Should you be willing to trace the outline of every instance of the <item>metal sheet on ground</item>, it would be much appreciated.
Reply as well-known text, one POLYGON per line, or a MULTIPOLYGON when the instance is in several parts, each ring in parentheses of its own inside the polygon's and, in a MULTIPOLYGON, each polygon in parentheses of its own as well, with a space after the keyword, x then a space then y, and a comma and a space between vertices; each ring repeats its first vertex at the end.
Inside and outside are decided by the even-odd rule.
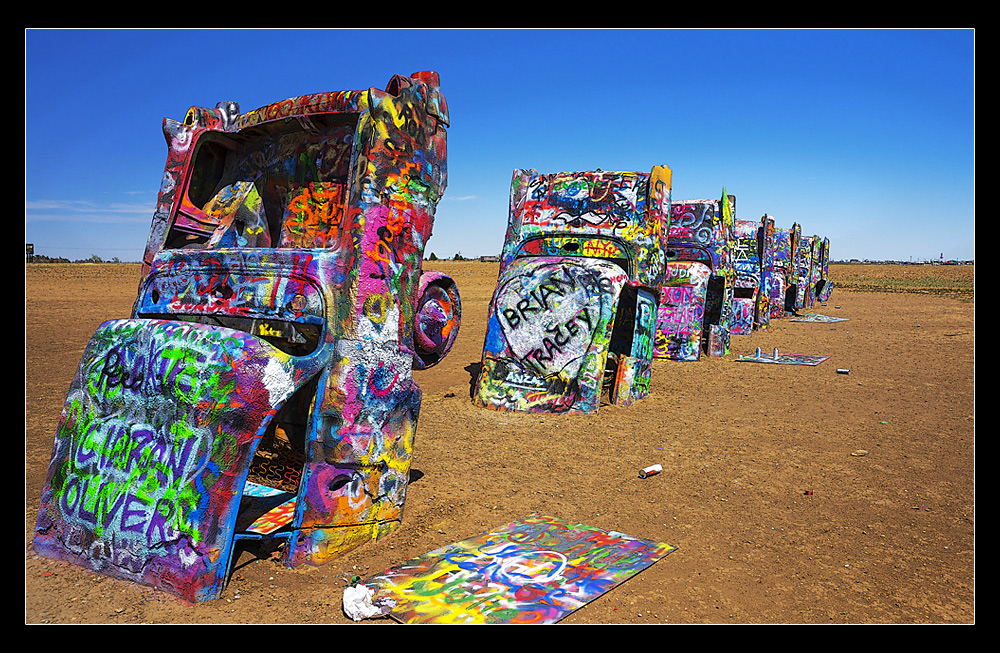
POLYGON ((630 578, 675 550, 674 546, 537 514, 508 524, 490 533, 446 546, 403 563, 367 580, 365 584, 375 589, 378 600, 395 600, 390 616, 403 623, 554 623, 630 578))

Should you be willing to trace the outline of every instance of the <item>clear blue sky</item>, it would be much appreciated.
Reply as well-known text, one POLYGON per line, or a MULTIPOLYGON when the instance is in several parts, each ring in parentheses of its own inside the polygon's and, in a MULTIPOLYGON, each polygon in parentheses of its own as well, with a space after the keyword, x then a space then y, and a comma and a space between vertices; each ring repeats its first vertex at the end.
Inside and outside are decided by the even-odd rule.
POLYGON ((781 228, 799 222, 805 233, 830 237, 832 258, 916 260, 975 258, 975 31, 965 30, 30 30, 25 32, 25 239, 41 255, 138 261, 145 243, 167 150, 160 126, 164 117, 182 120, 190 106, 214 107, 220 100, 235 100, 244 112, 286 98, 309 93, 384 86, 393 74, 437 70, 450 110, 449 181, 428 248, 442 258, 496 254, 503 244, 510 179, 515 168, 535 168, 543 173, 594 169, 647 171, 656 163, 673 168, 673 200, 720 197, 723 186, 737 197, 737 218, 753 220, 770 213, 781 228))

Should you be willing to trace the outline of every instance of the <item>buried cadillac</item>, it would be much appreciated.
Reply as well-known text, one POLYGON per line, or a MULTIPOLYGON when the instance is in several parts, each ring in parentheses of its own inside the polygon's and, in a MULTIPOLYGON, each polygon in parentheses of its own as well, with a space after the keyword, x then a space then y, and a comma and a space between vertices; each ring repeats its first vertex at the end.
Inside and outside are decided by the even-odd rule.
POLYGON ((435 72, 393 77, 385 88, 304 95, 242 114, 234 102, 190 110, 185 121, 163 120, 169 154, 143 262, 143 276, 131 318, 104 322, 90 341, 67 396, 41 500, 33 544, 39 554, 75 563, 108 575, 158 587, 193 602, 217 598, 226 584, 236 542, 251 539, 280 552, 286 565, 315 564, 395 530, 401 522, 422 392, 410 372, 433 365, 451 348, 461 315, 458 293, 448 277, 420 271, 423 252, 446 181, 447 107, 435 72))
POLYGON ((534 170, 515 170, 511 187, 509 219, 497 284, 491 301, 480 371, 473 390, 473 403, 486 408, 539 412, 595 412, 605 396, 610 403, 626 405, 648 395, 659 288, 665 272, 665 250, 670 212, 671 170, 657 165, 649 173, 592 171, 541 175, 534 170))

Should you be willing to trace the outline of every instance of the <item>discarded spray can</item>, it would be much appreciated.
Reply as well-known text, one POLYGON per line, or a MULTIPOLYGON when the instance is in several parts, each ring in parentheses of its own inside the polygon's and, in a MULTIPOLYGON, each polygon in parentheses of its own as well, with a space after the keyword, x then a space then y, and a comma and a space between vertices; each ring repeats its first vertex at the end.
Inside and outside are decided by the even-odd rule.
POLYGON ((838 368, 837 371, 838 374, 845 374, 849 375, 850 374, 850 370, 845 368, 838 368))
POLYGON ((647 467, 641 470, 639 474, 639 478, 646 478, 653 475, 659 474, 662 470, 662 466, 659 464, 655 464, 647 467))
POLYGON ((776 346, 773 350, 773 358, 776 359, 778 358, 778 349, 776 346))
POLYGON ((757 347, 755 356, 758 358, 762 357, 761 356, 761 351, 760 347, 757 347))

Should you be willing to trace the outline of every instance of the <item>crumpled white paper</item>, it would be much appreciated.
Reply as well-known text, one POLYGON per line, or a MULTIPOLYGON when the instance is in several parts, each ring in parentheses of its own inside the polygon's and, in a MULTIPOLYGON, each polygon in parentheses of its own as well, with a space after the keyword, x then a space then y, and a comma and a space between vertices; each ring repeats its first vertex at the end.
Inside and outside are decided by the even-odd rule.
POLYGON ((343 594, 343 610, 353 621, 360 621, 366 618, 386 616, 394 606, 395 601, 391 600, 372 602, 376 591, 361 584, 345 587, 343 594))

